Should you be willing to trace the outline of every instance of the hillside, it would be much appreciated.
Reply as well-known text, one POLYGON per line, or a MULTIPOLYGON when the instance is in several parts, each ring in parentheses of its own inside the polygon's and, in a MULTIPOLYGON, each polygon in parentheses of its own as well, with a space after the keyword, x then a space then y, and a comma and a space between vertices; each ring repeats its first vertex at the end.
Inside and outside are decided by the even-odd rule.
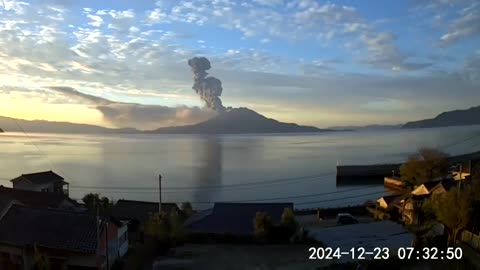
POLYGON ((139 131, 135 129, 130 128, 118 129, 113 129, 92 125, 71 123, 67 122, 57 122, 41 120, 35 120, 31 121, 0 116, 0 124, 5 132, 18 132, 47 133, 59 133, 82 134, 103 134, 126 133, 138 133, 139 131))
POLYGON ((204 122, 192 125, 160 128, 150 132, 154 133, 165 134, 225 134, 258 133, 295 133, 310 132, 333 131, 327 129, 323 130, 310 126, 303 126, 292 123, 284 123, 273 119, 267 118, 247 108, 236 108, 234 109, 230 109, 226 112, 204 122))
POLYGON ((389 125, 371 124, 373 125, 357 126, 338 126, 330 127, 327 129, 340 130, 384 130, 397 129, 403 126, 401 124, 395 125, 389 125))
POLYGON ((480 106, 476 106, 465 110, 459 110, 444 112, 435 117, 435 118, 409 122, 403 125, 402 128, 419 128, 442 127, 450 126, 473 125, 480 125, 480 106))

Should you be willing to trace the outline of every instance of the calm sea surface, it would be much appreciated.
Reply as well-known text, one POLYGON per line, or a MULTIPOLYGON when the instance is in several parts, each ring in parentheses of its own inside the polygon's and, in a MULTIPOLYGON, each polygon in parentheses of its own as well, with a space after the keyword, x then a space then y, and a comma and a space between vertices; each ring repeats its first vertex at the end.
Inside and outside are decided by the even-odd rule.
POLYGON ((127 199, 153 201, 158 201, 158 174, 162 173, 162 201, 180 202, 191 201, 199 208, 208 207, 212 201, 293 201, 296 208, 348 205, 379 197, 383 191, 383 185, 361 185, 336 187, 335 164, 367 164, 401 162, 421 146, 438 147, 451 154, 459 154, 480 150, 480 126, 460 127, 404 130, 367 131, 285 135, 236 135, 214 136, 166 135, 74 135, 5 133, 0 135, 0 185, 11 186, 8 180, 25 173, 47 170, 53 170, 64 177, 70 184, 70 193, 72 198, 80 198, 87 192, 97 192, 113 199, 127 199))

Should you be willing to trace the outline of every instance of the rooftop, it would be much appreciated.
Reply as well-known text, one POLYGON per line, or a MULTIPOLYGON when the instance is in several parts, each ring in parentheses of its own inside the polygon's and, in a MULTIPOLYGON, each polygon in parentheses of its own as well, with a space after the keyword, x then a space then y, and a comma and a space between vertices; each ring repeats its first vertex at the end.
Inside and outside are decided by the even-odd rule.
POLYGON ((73 200, 62 194, 42 192, 31 191, 15 189, 10 188, 2 186, 0 186, 0 197, 4 200, 15 200, 25 205, 40 208, 61 208, 66 200, 74 206, 79 206, 77 202, 73 200))
POLYGON ((40 172, 36 173, 24 174, 14 179, 13 179, 9 181, 14 182, 22 179, 26 179, 29 181, 34 184, 43 184, 59 182, 63 182, 67 184, 67 182, 65 182, 63 177, 62 177, 50 170, 51 171, 40 172))
POLYGON ((252 235, 254 232, 254 220, 257 212, 265 212, 270 215, 274 223, 279 223, 285 208, 289 208, 293 210, 293 203, 215 203, 213 209, 200 212, 194 215, 186 221, 184 226, 188 232, 195 233, 213 233, 224 234, 222 233, 241 235, 252 235))
MULTIPOLYGON (((141 222, 143 222, 147 220, 152 213, 158 213, 159 209, 159 203, 157 202, 136 201, 130 200, 125 200, 121 199, 114 205, 111 211, 111 215, 116 218, 121 220, 125 219, 134 220, 141 222)), ((178 205, 175 203, 162 203, 162 210, 163 210, 169 213, 173 211, 178 211, 178 205)))
POLYGON ((96 217, 90 214, 48 209, 30 208, 17 205, 13 205, 0 221, 0 242, 17 246, 30 246, 34 244, 48 248, 91 254, 96 253, 97 239, 97 224, 96 217))

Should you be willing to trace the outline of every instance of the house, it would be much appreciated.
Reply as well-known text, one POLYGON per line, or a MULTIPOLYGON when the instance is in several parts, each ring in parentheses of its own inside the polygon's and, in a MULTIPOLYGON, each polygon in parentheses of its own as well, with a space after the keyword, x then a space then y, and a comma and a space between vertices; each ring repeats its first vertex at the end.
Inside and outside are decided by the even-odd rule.
POLYGON ((14 201, 18 204, 28 206, 39 208, 43 208, 60 209, 78 211, 86 211, 85 207, 77 203, 76 201, 69 198, 62 194, 32 191, 26 190, 14 189, 0 186, 0 199, 7 201, 14 201))
POLYGON ((452 171, 452 175, 455 181, 456 180, 470 180, 472 176, 471 175, 470 173, 462 171, 452 171))
MULTIPOLYGON (((130 234, 131 237, 135 238, 135 233, 139 231, 140 228, 150 217, 152 215, 159 212, 159 203, 155 202, 137 201, 120 199, 116 203, 112 208, 110 215, 114 218, 118 220, 127 222, 130 234)), ((170 214, 173 213, 179 213, 180 209, 176 203, 162 203, 162 211, 170 214)))
POLYGON ((8 210, 0 221, 0 254, 2 269, 31 269, 35 262, 35 258, 40 255, 49 260, 53 269, 75 269, 72 267, 83 267, 80 269, 97 269, 97 230, 97 221, 95 217, 84 213, 46 209, 35 209, 13 204, 8 210))
POLYGON ((111 267, 115 261, 125 256, 128 250, 129 245, 128 236, 128 224, 120 221, 113 218, 105 219, 100 227, 101 229, 100 235, 102 235, 99 245, 101 250, 100 254, 103 258, 103 265, 106 266, 108 262, 109 267, 111 267), (105 250, 108 250, 108 257, 106 254, 105 250))
POLYGON ((293 207, 293 203, 215 203, 213 208, 199 212, 190 217, 184 224, 184 228, 187 233, 196 234, 208 234, 212 235, 217 234, 223 234, 241 236, 254 236, 254 220, 257 212, 265 212, 271 217, 273 222, 276 224, 280 223, 282 214, 286 208, 294 209, 293 207))
POLYGON ((402 217, 403 222, 407 224, 416 224, 420 218, 418 209, 421 208, 424 200, 432 195, 437 194, 441 194, 445 193, 457 185, 456 181, 452 179, 444 179, 442 180, 432 181, 424 183, 416 187, 411 193, 406 195, 400 200, 396 203, 396 207, 400 210, 402 217))
POLYGON ((126 226, 115 222, 100 222, 97 217, 88 213, 81 213, 69 211, 40 208, 32 208, 19 205, 11 204, 0 220, 0 269, 21 269, 30 270, 35 263, 40 258, 48 261, 52 269, 103 269, 107 261, 111 265, 114 259, 123 256, 128 248, 128 242, 120 240, 119 235, 125 239, 126 226), (105 250, 107 246, 109 251, 107 258, 105 250), (106 260, 110 257, 112 261, 106 260))
POLYGON ((388 188, 396 190, 401 190, 405 188, 405 184, 404 183, 399 176, 390 176, 388 177, 384 177, 384 185, 387 189, 388 188))
POLYGON ((60 176, 52 171, 41 172, 28 174, 23 174, 20 176, 11 180, 14 189, 35 191, 40 192, 45 192, 68 195, 69 193, 69 183, 65 182, 63 177, 60 176))
POLYGON ((455 181, 452 179, 444 179, 442 180, 432 181, 424 183, 416 187, 411 193, 413 195, 420 196, 424 195, 439 194, 444 193, 450 189, 455 186, 455 181))
POLYGON ((377 202, 377 206, 380 208, 385 210, 390 208, 394 206, 394 204, 397 200, 401 198, 401 195, 391 195, 389 196, 384 196, 378 199, 377 202))

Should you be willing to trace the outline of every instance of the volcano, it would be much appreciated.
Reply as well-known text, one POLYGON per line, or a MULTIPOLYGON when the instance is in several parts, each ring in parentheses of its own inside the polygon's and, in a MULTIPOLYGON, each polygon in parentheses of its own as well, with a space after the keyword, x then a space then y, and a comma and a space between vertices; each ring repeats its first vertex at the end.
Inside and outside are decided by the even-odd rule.
POLYGON ((334 131, 327 129, 321 129, 310 126, 303 126, 292 123, 285 123, 272 119, 266 117, 254 111, 247 108, 232 108, 234 109, 229 109, 206 121, 192 125, 168 127, 161 128, 151 131, 151 133, 164 134, 229 134, 274 133, 300 133, 313 132, 334 131))

